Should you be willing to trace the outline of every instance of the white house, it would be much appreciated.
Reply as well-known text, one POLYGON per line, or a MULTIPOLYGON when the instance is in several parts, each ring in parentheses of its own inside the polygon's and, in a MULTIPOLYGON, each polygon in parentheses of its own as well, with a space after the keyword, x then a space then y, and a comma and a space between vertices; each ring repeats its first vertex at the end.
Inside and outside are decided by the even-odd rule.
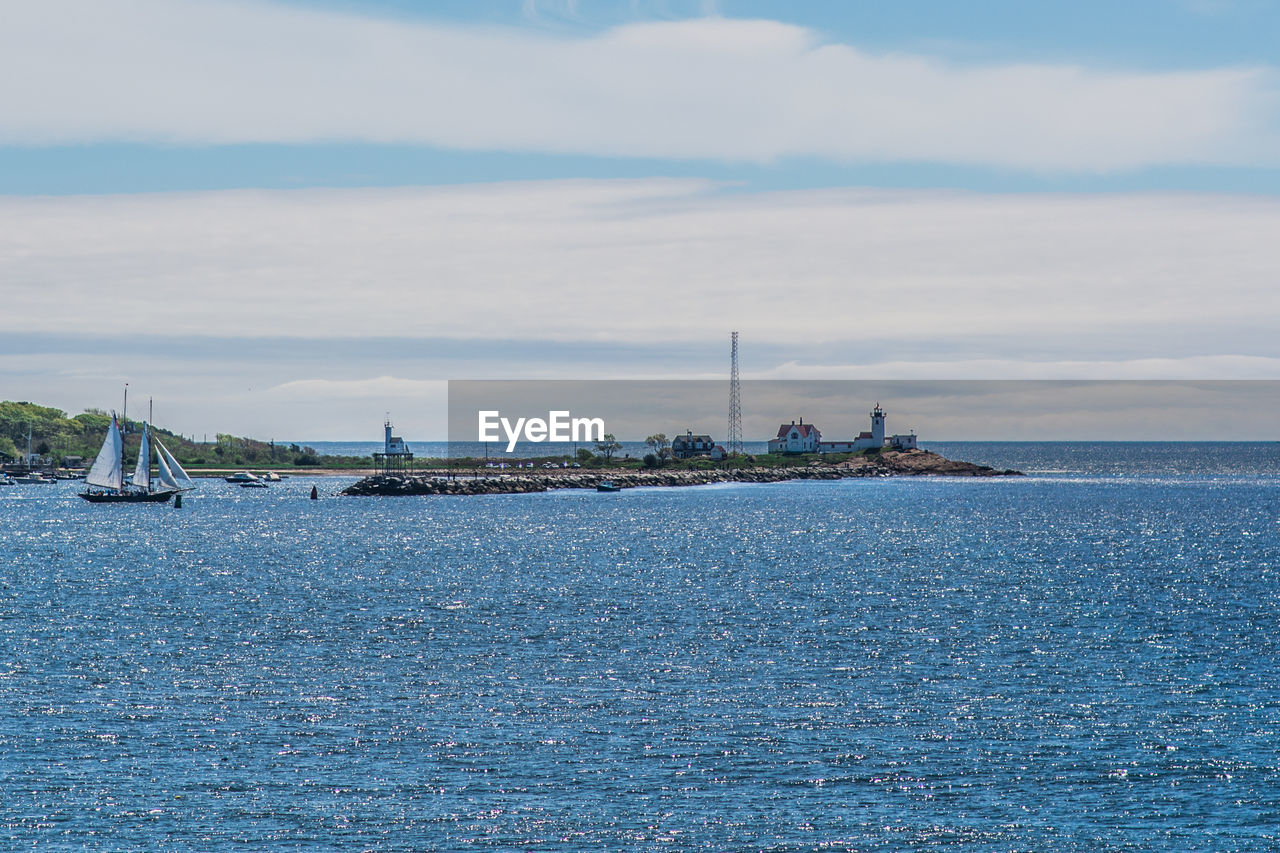
POLYGON ((907 434, 895 434, 889 437, 889 446, 897 450, 912 450, 917 449, 917 436, 913 433, 907 434))
POLYGON ((804 424, 802 417, 798 424, 794 421, 790 424, 784 424, 780 426, 776 437, 768 442, 768 453, 807 453, 820 452, 821 440, 821 431, 812 424, 804 424))

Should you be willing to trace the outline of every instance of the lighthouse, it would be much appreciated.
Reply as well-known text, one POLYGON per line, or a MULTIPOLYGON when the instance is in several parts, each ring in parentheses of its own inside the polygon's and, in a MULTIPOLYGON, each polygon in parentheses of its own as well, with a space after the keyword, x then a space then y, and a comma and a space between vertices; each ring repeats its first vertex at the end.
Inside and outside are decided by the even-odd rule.
POLYGON ((870 414, 871 418, 871 430, 874 447, 883 447, 885 440, 885 413, 877 401, 874 408, 870 414))
POLYGON ((389 416, 384 423, 384 451, 380 453, 374 453, 375 465, 381 468, 384 474, 402 471, 411 466, 413 455, 402 438, 393 434, 393 429, 389 416))

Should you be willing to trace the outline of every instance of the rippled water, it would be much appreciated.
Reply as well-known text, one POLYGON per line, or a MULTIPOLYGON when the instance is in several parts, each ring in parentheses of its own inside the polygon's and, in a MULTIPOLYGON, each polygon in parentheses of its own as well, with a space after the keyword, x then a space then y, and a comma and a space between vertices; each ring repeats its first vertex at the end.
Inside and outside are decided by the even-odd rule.
POLYGON ((1266 447, 1249 473, 1135 476, 1061 474, 999 481, 897 479, 454 498, 304 499, 314 481, 328 494, 347 480, 293 480, 264 491, 207 481, 182 507, 84 505, 70 484, 0 490, 0 848, 506 850, 1138 849, 1267 850, 1280 846, 1280 483, 1266 447))

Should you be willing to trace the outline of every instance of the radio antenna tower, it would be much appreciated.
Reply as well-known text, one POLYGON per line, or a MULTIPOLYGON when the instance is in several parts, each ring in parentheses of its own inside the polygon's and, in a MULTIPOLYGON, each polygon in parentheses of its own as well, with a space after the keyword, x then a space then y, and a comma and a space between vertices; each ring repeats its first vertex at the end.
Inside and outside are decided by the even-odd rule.
POLYGON ((742 429, 742 420, 738 352, 738 332, 734 330, 731 334, 731 368, 728 425, 728 450, 731 455, 738 455, 743 452, 742 429))

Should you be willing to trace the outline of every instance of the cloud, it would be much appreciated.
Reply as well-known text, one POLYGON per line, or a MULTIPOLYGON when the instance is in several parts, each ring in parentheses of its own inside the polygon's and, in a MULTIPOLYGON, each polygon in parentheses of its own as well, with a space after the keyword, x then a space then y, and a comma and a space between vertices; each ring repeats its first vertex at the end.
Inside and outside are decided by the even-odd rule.
POLYGON ((30 333, 101 335, 115 329, 196 339, 209 334, 248 338, 454 338, 457 359, 480 358, 489 340, 576 341, 584 344, 583 369, 590 368, 589 348, 718 340, 732 327, 752 341, 795 351, 775 362, 846 364, 1000 358, 1034 362, 1234 355, 1276 357, 1274 271, 1280 267, 1280 200, 1250 197, 1155 195, 990 195, 944 192, 833 190, 780 193, 720 193, 703 180, 541 182, 420 189, 259 191, 80 197, 0 198, 0 265, 5 270, 7 306, 30 333))
POLYGON ((391 376, 380 376, 353 380, 311 379, 293 380, 267 389, 266 393, 279 400, 302 401, 325 401, 338 397, 349 399, 399 398, 432 394, 443 397, 446 385, 444 381, 410 379, 391 376))
POLYGON ((1217 355, 1174 358, 1138 358, 1122 360, 1071 360, 1049 361, 1002 359, 968 359, 904 361, 838 365, 809 364, 793 361, 753 374, 754 379, 816 379, 825 377, 843 379, 897 379, 906 380, 929 379, 991 380, 1034 379, 1059 380, 1212 380, 1227 377, 1234 379, 1272 380, 1280 379, 1280 357, 1217 355))
POLYGON ((473 378, 724 377, 728 330, 742 332, 744 374, 754 377, 853 378, 1280 378, 1280 300, 1273 283, 1280 261, 1280 199, 1164 194, 1006 195, 935 191, 829 190, 777 193, 722 192, 704 180, 543 181, 539 182, 407 189, 252 191, 77 197, 0 197, 0 267, 10 332, 0 343, 0 379, 6 397, 43 400, 69 408, 113 405, 123 381, 162 402, 174 428, 308 439, 351 437, 377 427, 388 409, 398 421, 428 423, 439 380, 473 378))
POLYGON ((457 149, 765 162, 787 157, 820 157, 842 162, 927 161, 1049 171, 1107 171, 1166 164, 1276 164, 1278 108, 1274 69, 1237 67, 1185 71, 1143 72, 1044 64, 958 65, 924 55, 878 54, 827 41, 814 31, 774 21, 707 18, 622 25, 594 34, 571 36, 539 29, 487 29, 340 14, 267 3, 201 0, 46 0, 7 8, 0 48, 0 144, 37 145, 119 140, 188 145, 336 141, 419 144, 457 149))
POLYGON ((293 380, 265 389, 256 399, 269 410, 269 416, 251 422, 238 412, 236 422, 247 427, 244 432, 251 435, 284 434, 296 440, 338 440, 361 437, 374 441, 380 440, 381 418, 389 418, 419 439, 446 435, 447 381, 427 380, 384 375, 357 379, 332 379, 322 378, 293 380))

